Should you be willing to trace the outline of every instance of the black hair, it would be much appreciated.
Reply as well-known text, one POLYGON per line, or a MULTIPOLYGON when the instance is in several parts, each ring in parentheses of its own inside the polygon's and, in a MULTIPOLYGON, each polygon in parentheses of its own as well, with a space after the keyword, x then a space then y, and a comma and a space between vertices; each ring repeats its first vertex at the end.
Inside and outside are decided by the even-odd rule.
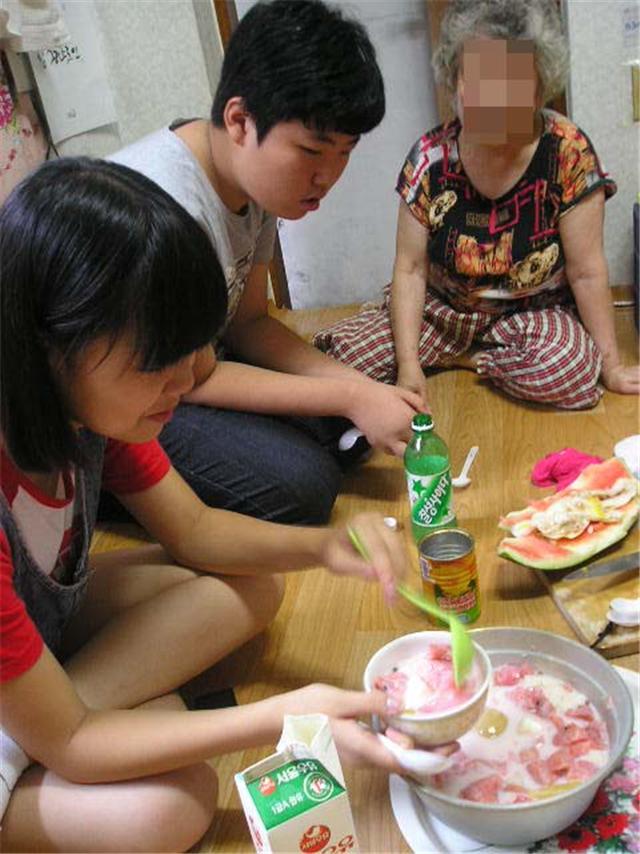
POLYGON ((384 85, 373 46, 363 26, 357 21, 345 18, 339 9, 328 6, 318 0, 275 0, 255 4, 240 21, 228 44, 211 113, 213 125, 224 127, 224 110, 229 99, 240 96, 256 125, 259 143, 278 122, 298 120, 309 128, 322 132, 336 132, 355 136, 368 132, 381 122, 385 109, 384 85))
POLYGON ((86 158, 66 158, 45 163, 16 187, 0 210, 1 387, 0 392, 2 439, 17 466, 26 471, 52 471, 81 461, 77 433, 72 425, 65 394, 51 366, 52 353, 70 366, 87 345, 104 336, 113 344, 122 333, 131 335, 134 362, 143 372, 163 369, 210 342, 226 318, 227 292, 223 271, 208 237, 191 215, 150 179, 124 166, 86 158))

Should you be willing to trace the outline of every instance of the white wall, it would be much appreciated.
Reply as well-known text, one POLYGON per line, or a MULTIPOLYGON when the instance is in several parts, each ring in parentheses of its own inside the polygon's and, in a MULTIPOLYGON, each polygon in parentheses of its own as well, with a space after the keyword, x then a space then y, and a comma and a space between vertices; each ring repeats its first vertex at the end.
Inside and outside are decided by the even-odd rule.
POLYGON ((618 184, 618 193, 606 203, 605 226, 605 248, 612 285, 631 285, 633 252, 632 207, 640 189, 639 167, 640 161, 640 122, 633 123, 631 95, 631 74, 627 61, 640 58, 639 33, 634 37, 629 28, 632 19, 640 14, 640 1, 629 0, 564 0, 571 54, 571 72, 568 93, 568 111, 570 116, 590 137, 606 169, 618 184))
MULTIPOLYGON (((422 132, 438 123, 430 60, 430 49, 424 0, 339 0, 338 5, 364 22, 377 49, 387 91, 387 113, 381 125, 361 140, 342 178, 318 211, 297 222, 281 221, 280 234, 294 307, 309 307, 376 299, 392 274, 398 197, 394 191, 396 178, 410 146, 422 132)), ((61 154, 88 154, 100 157, 180 116, 207 116, 222 57, 209 0, 95 0, 104 52, 119 124, 76 137, 59 145, 61 154)), ((618 183, 618 194, 606 204, 605 240, 612 284, 630 283, 632 248, 631 207, 639 189, 639 123, 632 123, 628 59, 640 58, 640 50, 624 36, 625 13, 640 6, 639 0, 564 0, 572 53, 569 110, 571 117, 589 134, 606 166, 618 183)), ((254 0, 236 0, 240 16, 251 6, 254 0)))
MULTIPOLYGON (((293 306, 299 308, 357 302, 378 298, 383 287, 390 279, 393 265, 398 197, 395 191, 396 179, 409 149, 422 132, 438 123, 430 61, 430 50, 425 0, 353 0, 336 3, 365 25, 376 48, 386 87, 387 113, 381 125, 362 139, 340 181, 322 203, 321 209, 298 221, 281 221, 279 231, 293 306)), ((240 16, 253 4, 251 0, 236 0, 240 16)))
MULTIPOLYGON (((387 92, 387 113, 381 125, 361 140, 342 178, 318 211, 297 222, 281 221, 280 234, 293 306, 306 307, 364 301, 378 298, 383 286, 390 280, 394 254, 398 197, 394 190, 398 172, 411 145, 423 131, 438 123, 431 69, 425 0, 355 0, 336 3, 365 24, 377 49, 387 92)), ((211 8, 210 0, 102 0, 95 1, 104 53, 119 124, 74 137, 58 146, 61 154, 103 156, 178 117, 207 116, 222 57, 219 41, 205 34, 206 53, 202 47, 202 19, 211 8)), ((240 17, 253 4, 253 0, 236 0, 240 17)), ((69 4, 85 0, 64 0, 69 4)))
MULTIPOLYGON (((216 31, 206 35, 206 54, 200 40, 205 31, 199 30, 192 0, 95 0, 96 9, 107 70, 119 123, 71 138, 58 146, 60 153, 66 155, 87 154, 93 156, 104 156, 179 117, 208 116, 212 99, 211 75, 217 78, 222 60, 222 51, 216 31)), ((196 0, 200 17, 207 13, 213 22, 212 1, 196 0)), ((85 0, 64 0, 68 4, 85 0)))

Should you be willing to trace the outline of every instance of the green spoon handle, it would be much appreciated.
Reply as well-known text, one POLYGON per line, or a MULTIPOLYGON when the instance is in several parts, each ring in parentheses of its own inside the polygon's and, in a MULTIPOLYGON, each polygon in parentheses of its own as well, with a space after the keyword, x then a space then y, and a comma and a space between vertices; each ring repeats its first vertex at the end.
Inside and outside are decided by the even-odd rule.
MULTIPOLYGON (((398 584, 396 588, 399 594, 419 609, 430 614, 448 625, 451 632, 451 642, 455 684, 460 687, 470 668, 473 657, 473 651, 462 624, 455 615, 444 611, 424 597, 402 584, 398 584), (470 655, 464 655, 461 644, 468 645, 470 650, 470 655)), ((347 530, 351 542, 357 552, 366 560, 370 560, 369 552, 359 535, 352 527, 348 525, 347 530)))
MULTIPOLYGON (((406 599, 420 609, 426 612, 448 624, 450 620, 451 616, 423 597, 414 592, 404 585, 401 584, 397 586, 397 591, 406 599)), ((370 560, 370 555, 364 543, 356 531, 349 525, 347 529, 351 543, 363 559, 370 560)))
POLYGON ((370 557, 368 550, 353 527, 347 526, 347 532, 350 540, 355 549, 363 559, 369 561, 370 557))
POLYGON ((452 615, 444 611, 424 597, 413 591, 404 585, 399 583, 397 590, 404 598, 420 609, 428 613, 449 625, 452 618, 452 615))

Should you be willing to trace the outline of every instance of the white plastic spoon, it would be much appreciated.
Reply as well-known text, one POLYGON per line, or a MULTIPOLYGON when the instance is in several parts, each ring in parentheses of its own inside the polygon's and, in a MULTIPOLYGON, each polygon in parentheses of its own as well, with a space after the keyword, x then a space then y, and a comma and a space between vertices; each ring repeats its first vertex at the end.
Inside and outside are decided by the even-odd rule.
POLYGON ((609 621, 621 626, 635 626, 640 624, 640 598, 633 599, 627 598, 614 598, 610 603, 607 617, 609 621))
POLYGON ((355 444, 358 439, 364 436, 364 433, 356 427, 352 427, 343 433, 339 440, 338 445, 339 450, 343 452, 349 451, 355 444))
POLYGON ((442 754, 420 749, 409 749, 403 748, 385 735, 378 733, 378 738, 381 742, 395 757, 403 768, 409 773, 419 777, 427 775, 440 773, 450 767, 452 763, 451 757, 442 754))
POLYGON ((472 446, 468 453, 460 473, 457 477, 452 478, 452 486, 459 488, 465 488, 471 483, 471 479, 468 476, 470 470, 479 450, 479 446, 472 446))
POLYGON ((608 622, 590 645, 590 649, 596 649, 605 637, 611 633, 616 625, 624 627, 634 627, 640 625, 640 597, 634 599, 621 597, 610 600, 609 607, 606 617, 608 622))

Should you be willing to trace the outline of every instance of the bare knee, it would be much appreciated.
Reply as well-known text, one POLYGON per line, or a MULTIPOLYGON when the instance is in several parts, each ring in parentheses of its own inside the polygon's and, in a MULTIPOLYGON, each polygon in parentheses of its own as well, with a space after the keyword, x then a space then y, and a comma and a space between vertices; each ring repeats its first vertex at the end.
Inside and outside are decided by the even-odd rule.
POLYGON ((275 617, 283 600, 285 588, 285 580, 283 575, 277 574, 270 574, 258 576, 236 576, 231 583, 236 592, 242 599, 246 608, 248 608, 251 614, 252 631, 249 637, 262 631, 269 626, 275 617))
POLYGON ((169 774, 170 781, 166 786, 158 787, 145 801, 138 813, 132 845, 136 845, 135 850, 146 850, 156 852, 185 852, 198 842, 210 827, 215 813, 218 787, 216 772, 206 763, 201 763, 169 774))
POLYGON ((158 852, 184 852, 194 846, 209 829, 215 813, 218 787, 215 771, 205 762, 146 780, 137 781, 127 799, 123 799, 119 817, 112 813, 113 820, 119 818, 124 830, 111 838, 103 850, 158 852))
POLYGON ((283 575, 279 574, 274 574, 257 579, 260 584, 261 620, 263 629, 269 625, 275 617, 283 601, 286 583, 283 575))
POLYGON ((164 774, 125 782, 89 785, 73 784, 38 766, 31 766, 19 780, 4 817, 0 841, 3 851, 67 851, 71 852, 126 851, 172 852, 188 850, 206 833, 214 816, 217 796, 217 778, 213 769, 205 762, 164 774))

